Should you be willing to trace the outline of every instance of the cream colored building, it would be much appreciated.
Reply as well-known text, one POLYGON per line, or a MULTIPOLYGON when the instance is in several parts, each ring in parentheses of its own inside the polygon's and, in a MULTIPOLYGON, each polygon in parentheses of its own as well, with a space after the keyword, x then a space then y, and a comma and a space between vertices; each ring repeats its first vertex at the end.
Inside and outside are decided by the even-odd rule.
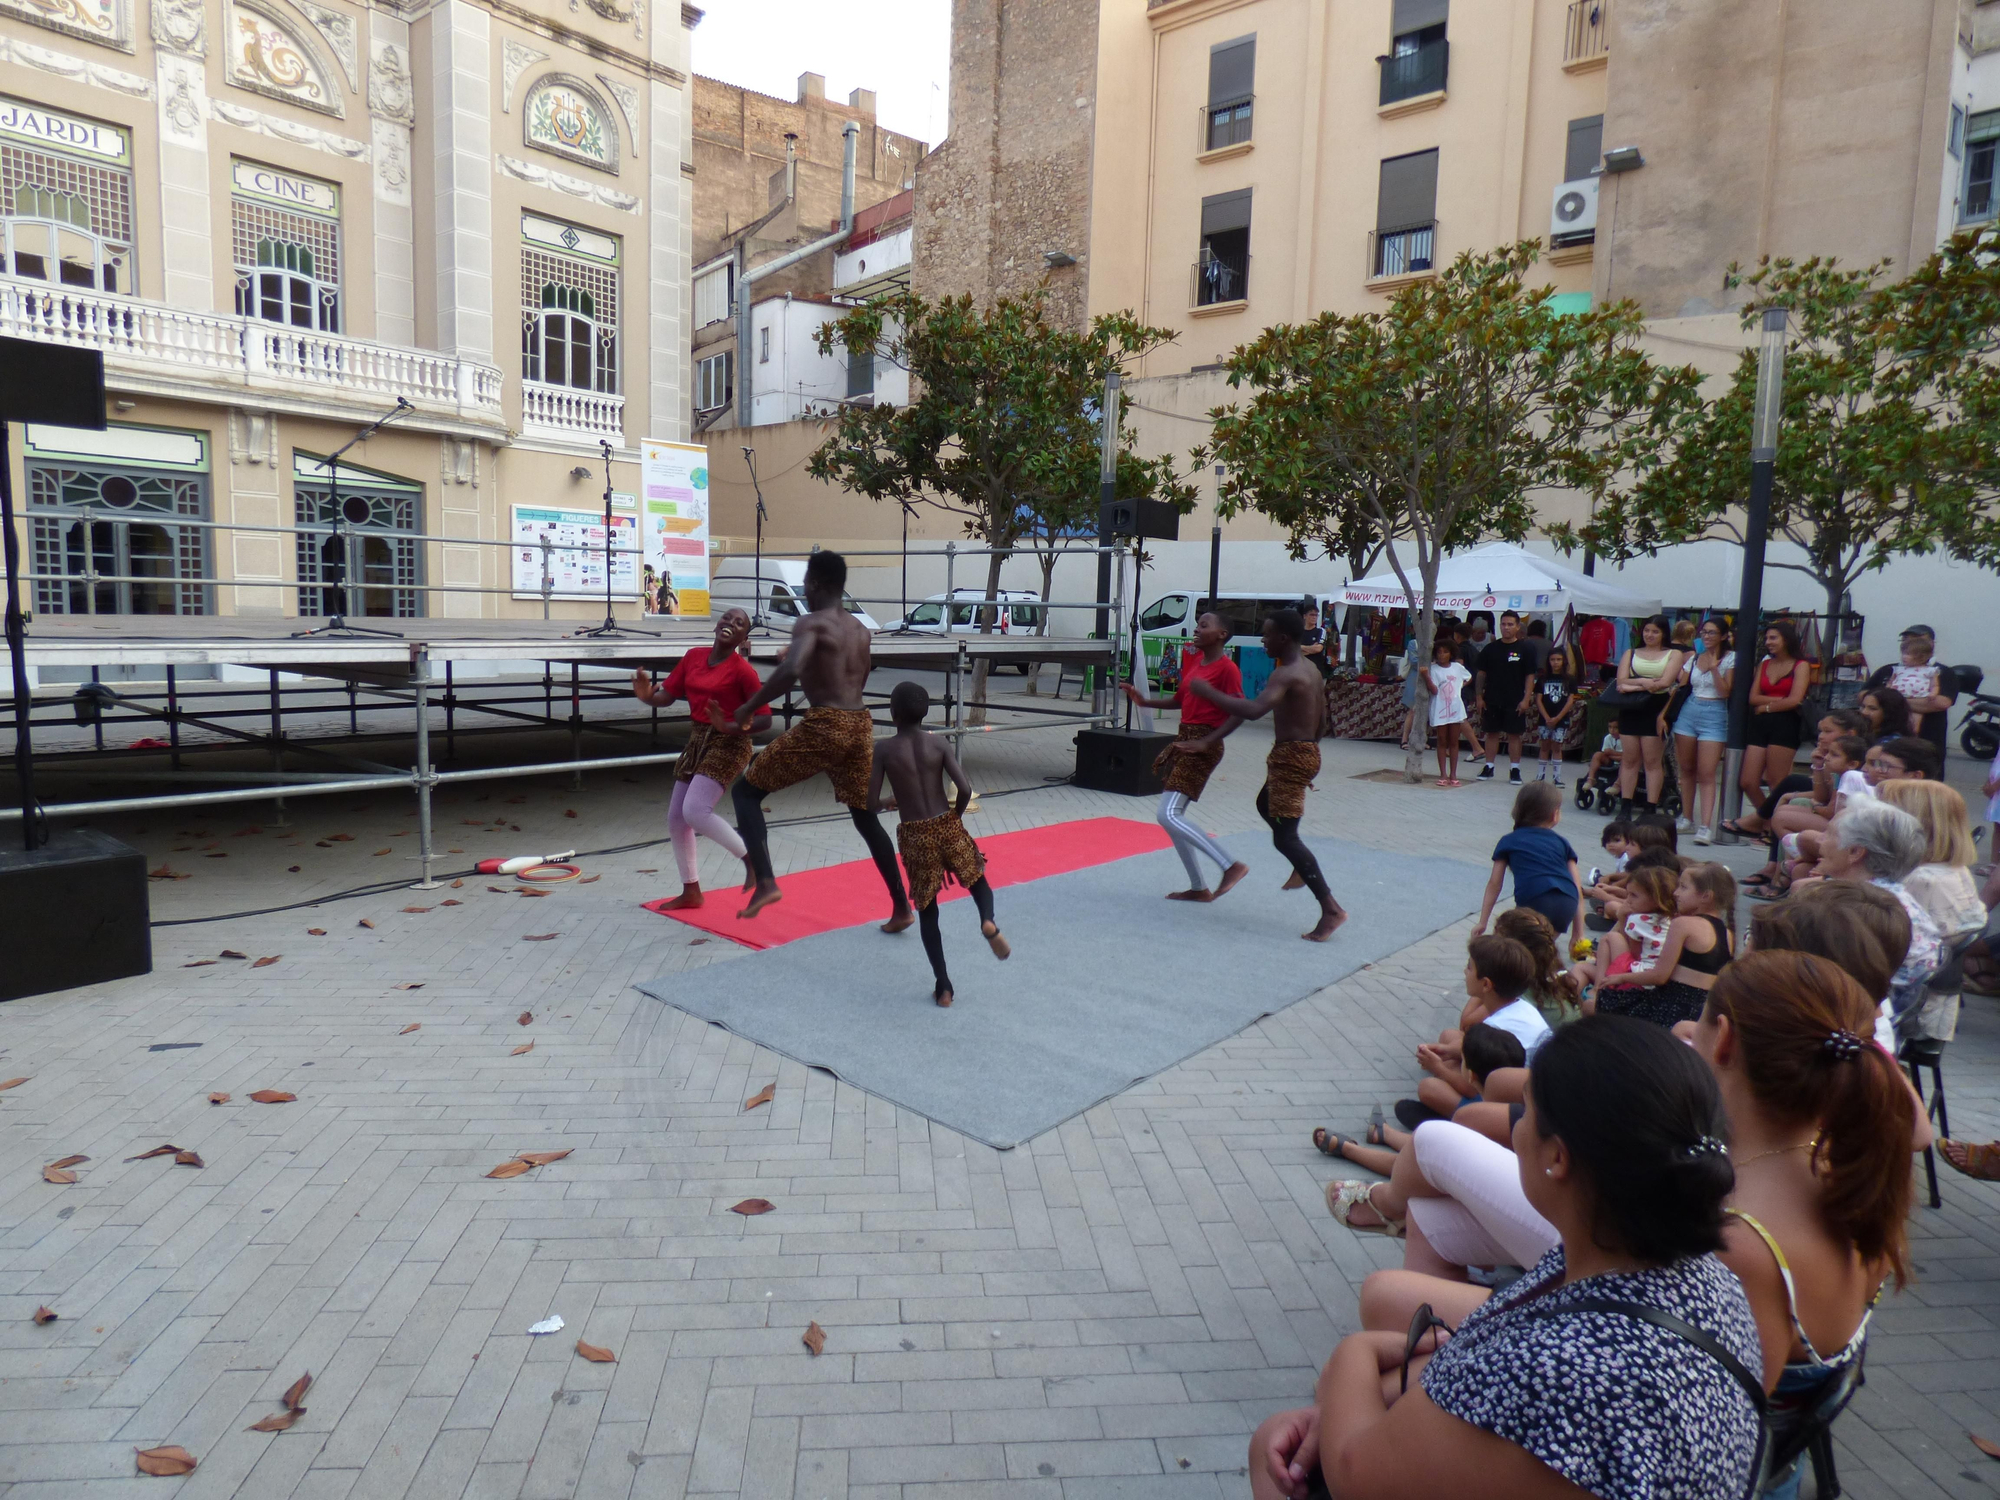
MULTIPOLYGON (((688 298, 692 181, 689 34, 699 10, 650 0, 361 0, 0 0, 0 334, 102 348, 112 425, 106 433, 26 428, 12 450, 29 567, 46 578, 26 591, 36 613, 323 615, 332 607, 330 536, 232 528, 326 526, 330 453, 403 399, 413 408, 343 459, 339 491, 370 503, 354 543, 350 615, 541 617, 506 548, 464 544, 510 538, 518 507, 599 508, 608 442, 615 490, 637 493, 639 442, 688 436, 688 298), (86 583, 86 571, 142 581, 86 583)), ((592 615, 583 600, 551 606, 556 615, 592 615)))

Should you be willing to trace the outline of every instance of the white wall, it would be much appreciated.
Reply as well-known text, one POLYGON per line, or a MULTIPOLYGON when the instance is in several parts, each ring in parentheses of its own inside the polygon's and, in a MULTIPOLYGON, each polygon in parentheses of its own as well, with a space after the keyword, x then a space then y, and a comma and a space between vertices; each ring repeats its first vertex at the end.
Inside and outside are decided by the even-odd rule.
POLYGON ((911 265, 914 229, 912 225, 856 249, 843 252, 836 256, 832 284, 836 295, 853 285, 911 265))
POLYGON ((841 316, 841 308, 782 297, 754 304, 751 313, 751 346, 747 356, 751 373, 753 426, 798 420, 810 403, 839 402, 845 395, 845 356, 821 356, 812 340, 816 328, 841 316), (760 360, 767 328, 769 332, 770 359, 760 360))

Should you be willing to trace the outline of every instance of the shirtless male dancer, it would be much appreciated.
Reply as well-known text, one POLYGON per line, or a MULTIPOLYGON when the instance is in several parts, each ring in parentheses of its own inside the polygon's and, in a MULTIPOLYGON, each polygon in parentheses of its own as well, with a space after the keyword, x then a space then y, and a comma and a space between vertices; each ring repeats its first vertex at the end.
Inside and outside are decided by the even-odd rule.
POLYGON ((1285 887, 1305 886, 1321 904, 1321 921, 1302 938, 1325 942, 1349 916, 1332 897, 1316 859, 1298 834, 1305 793, 1321 766, 1318 744, 1325 712, 1325 686, 1318 669, 1301 655, 1302 619, 1297 611, 1283 608, 1266 616, 1261 637, 1266 650, 1278 664, 1264 689, 1254 701, 1225 695, 1198 677, 1189 689, 1221 710, 1240 719, 1257 719, 1274 712, 1275 743, 1267 759, 1267 777, 1257 796, 1256 809, 1273 830, 1273 845, 1292 863, 1295 877, 1285 887))
POLYGON ((868 801, 873 748, 873 724, 863 696, 871 664, 870 632, 847 612, 842 603, 848 567, 840 554, 824 551, 813 554, 805 568, 804 589, 809 613, 795 621, 787 653, 758 692, 735 710, 736 727, 747 730, 756 712, 797 684, 810 704, 802 719, 763 749, 732 787, 732 801, 754 874, 754 891, 739 917, 749 919, 781 898, 771 864, 761 797, 826 772, 832 781, 837 799, 848 808, 891 895, 894 911, 882 931, 901 932, 915 923, 893 845, 868 801))
POLYGON ((922 942, 934 972, 934 1001, 941 1007, 951 1006, 955 991, 946 969, 939 924, 938 896, 944 884, 954 876, 970 892, 980 917, 980 930, 997 958, 1006 959, 1011 950, 996 924, 992 889, 984 876, 983 860, 961 821, 973 791, 947 740, 922 729, 930 700, 923 686, 906 680, 891 690, 890 709, 897 733, 875 745, 869 796, 871 808, 879 808, 883 780, 887 777, 900 814, 896 840, 909 875, 911 898, 918 911, 922 942), (941 775, 950 777, 956 792, 956 805, 947 809, 941 789, 941 775))
POLYGON ((1178 693, 1172 698, 1146 697, 1130 682, 1122 686, 1133 703, 1155 709, 1178 708, 1181 714, 1178 739, 1163 750, 1152 766, 1164 785, 1155 817, 1171 838, 1191 881, 1187 889, 1169 893, 1167 899, 1208 903, 1226 894, 1248 874, 1248 864, 1232 860, 1218 842, 1187 817, 1190 802, 1198 799, 1223 755, 1222 740, 1242 722, 1188 691, 1191 680, 1204 680, 1229 697, 1242 695, 1241 671, 1226 653, 1231 627, 1212 611, 1199 617, 1191 640, 1201 653, 1200 660, 1184 669, 1178 693), (1205 854, 1222 868, 1220 883, 1213 893, 1207 888, 1197 854, 1205 854))

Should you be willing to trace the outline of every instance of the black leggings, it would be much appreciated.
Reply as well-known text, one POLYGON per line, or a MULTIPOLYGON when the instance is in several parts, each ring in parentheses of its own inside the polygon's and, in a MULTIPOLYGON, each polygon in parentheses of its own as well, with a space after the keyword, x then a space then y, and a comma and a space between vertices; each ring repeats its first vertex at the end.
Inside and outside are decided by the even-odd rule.
POLYGON ((1270 813, 1267 788, 1260 788, 1256 801, 1257 811, 1272 829, 1274 847, 1286 857, 1307 888, 1319 902, 1323 910, 1338 912, 1340 908, 1332 896, 1315 857, 1299 836, 1299 818, 1276 818, 1270 813))
MULTIPOLYGON (((739 777, 731 791, 739 835, 743 838, 753 870, 760 886, 775 881, 768 845, 768 831, 761 804, 762 792, 747 782, 747 777, 739 777)), ((908 908, 908 898, 894 846, 875 813, 862 809, 849 808, 851 818, 862 837, 898 911, 908 908)))
MULTIPOLYGON (((925 952, 933 968, 937 991, 951 990, 952 986, 946 968, 938 915, 939 903, 934 899, 918 912, 920 934, 925 952)), ((967 888, 977 908, 982 923, 995 921, 992 889, 986 879, 982 877, 967 888)))

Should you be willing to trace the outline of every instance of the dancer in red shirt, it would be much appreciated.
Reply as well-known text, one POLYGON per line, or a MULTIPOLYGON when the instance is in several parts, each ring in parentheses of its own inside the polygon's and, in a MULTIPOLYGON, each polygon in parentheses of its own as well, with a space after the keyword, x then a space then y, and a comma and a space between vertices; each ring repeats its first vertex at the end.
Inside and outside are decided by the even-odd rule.
POLYGON ((1230 698, 1242 697, 1242 679, 1237 665, 1225 654, 1231 629, 1219 615, 1207 612, 1199 617, 1192 638, 1202 658, 1184 667, 1180 689, 1174 698, 1147 698, 1130 683, 1124 684, 1125 693, 1138 705, 1159 709, 1178 708, 1181 715, 1178 739, 1162 751, 1153 768, 1161 776, 1164 788, 1157 810, 1157 820, 1169 834, 1190 878, 1189 889, 1170 893, 1168 899, 1208 902, 1228 892, 1248 874, 1248 864, 1233 860, 1217 841, 1186 817, 1190 802, 1198 798, 1223 755, 1222 741, 1241 721, 1189 690, 1188 683, 1200 679, 1230 698), (1212 893, 1206 886, 1197 854, 1205 855, 1222 867, 1221 881, 1212 893))
MULTIPOLYGON (((738 859, 746 860, 746 891, 751 884, 746 847, 734 828, 714 812, 716 804, 752 757, 750 733, 736 727, 734 715, 761 688, 760 676, 739 651, 752 626, 744 610, 731 608, 716 621, 714 645, 691 649, 666 678, 654 683, 643 670, 634 674, 634 694, 640 701, 660 707, 685 698, 691 710, 693 729, 677 764, 668 822, 683 890, 667 909, 697 908, 705 904, 697 873, 696 836, 705 835, 738 859)), ((767 727, 771 719, 767 708, 753 720, 753 728, 767 727)))

